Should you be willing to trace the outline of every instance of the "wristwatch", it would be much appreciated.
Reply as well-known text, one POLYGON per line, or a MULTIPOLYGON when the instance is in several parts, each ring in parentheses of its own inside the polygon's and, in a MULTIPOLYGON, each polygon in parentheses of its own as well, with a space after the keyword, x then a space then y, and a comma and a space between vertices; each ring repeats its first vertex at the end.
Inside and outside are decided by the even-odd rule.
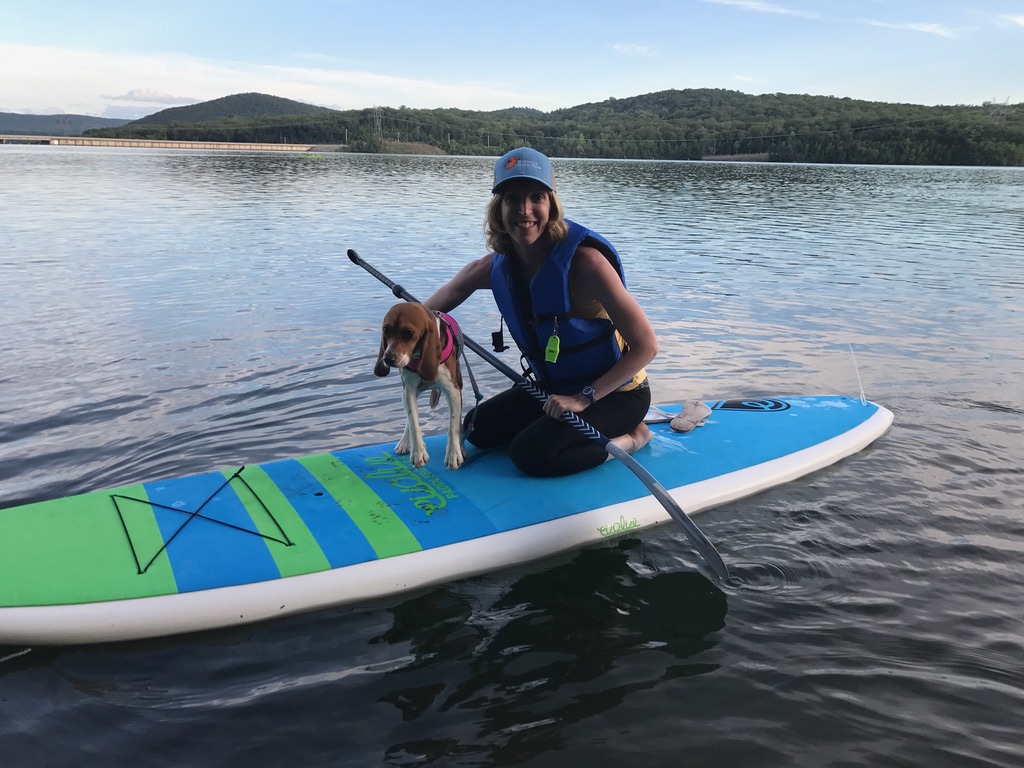
POLYGON ((584 387, 581 393, 588 400, 590 405, 594 404, 596 400, 595 391, 591 385, 586 385, 588 386, 584 387))

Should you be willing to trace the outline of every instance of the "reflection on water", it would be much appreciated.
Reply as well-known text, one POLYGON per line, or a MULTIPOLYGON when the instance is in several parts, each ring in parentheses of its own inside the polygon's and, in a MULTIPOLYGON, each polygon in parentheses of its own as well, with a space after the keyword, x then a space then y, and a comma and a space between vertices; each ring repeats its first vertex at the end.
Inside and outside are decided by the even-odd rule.
MULTIPOLYGON (((699 574, 688 572, 659 573, 647 560, 651 554, 635 541, 585 551, 571 560, 426 591, 386 607, 298 617, 258 627, 207 633, 189 641, 146 641, 79 651, 37 652, 31 665, 22 660, 17 670, 47 669, 50 693, 73 701, 65 715, 75 720, 93 710, 119 713, 118 731, 173 733, 202 718, 220 723, 214 733, 205 728, 190 736, 185 752, 207 765, 274 765, 268 755, 286 755, 288 764, 337 764, 325 756, 356 765, 428 763, 447 755, 478 764, 509 765, 573 745, 572 730, 583 725, 587 744, 616 740, 615 728, 596 725, 620 707, 672 683, 716 672, 716 639, 725 627, 726 597, 699 574)), ((90 733, 85 743, 117 749, 118 736, 90 733)), ((42 702, 29 709, 29 722, 45 719, 42 702)))
MULTIPOLYGON (((695 572, 686 536, 670 526, 565 559, 454 584, 360 609, 322 612, 255 627, 121 646, 52 650, 0 649, 0 764, 108 765, 121 759, 152 765, 679 765, 1017 765, 1021 707, 1024 469, 1024 278, 1024 170, 1013 169, 853 167, 556 160, 559 192, 570 216, 608 235, 624 254, 629 284, 653 320, 662 350, 650 369, 656 401, 821 393, 866 394, 896 412, 895 429, 862 454, 808 477, 698 518, 737 576, 721 593, 695 572)), ((461 265, 484 252, 482 219, 493 159, 0 147, 0 485, 0 507, 125 483, 395 439, 403 418, 397 382, 372 377, 378 323, 395 297, 344 257, 349 247, 416 295, 426 296, 461 265)), ((492 300, 477 295, 459 309, 460 323, 477 340, 498 328, 492 300)), ((507 386, 498 373, 473 364, 485 394, 507 386)), ((423 411, 427 431, 444 431, 444 414, 423 411)))
POLYGON ((701 654, 714 646, 710 637, 725 625, 726 596, 698 573, 632 573, 627 566, 629 544, 585 551, 571 563, 521 577, 494 604, 480 612, 447 590, 438 590, 395 607, 395 623, 379 639, 390 644, 409 643, 416 661, 390 674, 414 685, 394 688, 382 699, 398 708, 407 723, 426 717, 430 725, 422 737, 392 744, 386 755, 391 761, 415 754, 482 754, 501 765, 563 748, 562 731, 612 710, 637 693, 655 688, 667 680, 714 671, 716 664, 701 654), (438 663, 457 657, 465 679, 421 685, 438 663), (441 739, 425 735, 440 730, 441 739))

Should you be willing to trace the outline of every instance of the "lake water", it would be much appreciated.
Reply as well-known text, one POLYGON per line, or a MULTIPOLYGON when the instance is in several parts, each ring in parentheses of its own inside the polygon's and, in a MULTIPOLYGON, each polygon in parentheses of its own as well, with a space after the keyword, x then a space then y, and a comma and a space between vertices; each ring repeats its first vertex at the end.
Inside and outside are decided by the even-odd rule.
MULTIPOLYGON (((1020 766, 1024 678, 1024 169, 867 167, 556 160, 559 191, 569 215, 607 235, 625 256, 629 285, 655 323, 662 352, 651 367, 655 401, 795 394, 864 394, 895 411, 894 429, 869 449, 825 471, 697 517, 736 577, 720 590, 698 572, 692 546, 670 525, 552 561, 462 581, 369 606, 166 640, 54 649, 0 648, 0 765, 7 766, 925 766, 1020 766)), ((493 159, 228 153, 2 146, 0 155, 0 507, 134 482, 396 439, 403 422, 397 380, 372 377, 377 325, 394 297, 344 256, 348 247, 421 298, 483 251, 482 217, 493 159)), ((483 340, 498 324, 491 298, 479 295, 457 312, 467 334, 483 340)), ((479 362, 473 366, 485 394, 505 387, 501 377, 479 362)), ((444 430, 441 409, 424 422, 431 433, 444 430)))

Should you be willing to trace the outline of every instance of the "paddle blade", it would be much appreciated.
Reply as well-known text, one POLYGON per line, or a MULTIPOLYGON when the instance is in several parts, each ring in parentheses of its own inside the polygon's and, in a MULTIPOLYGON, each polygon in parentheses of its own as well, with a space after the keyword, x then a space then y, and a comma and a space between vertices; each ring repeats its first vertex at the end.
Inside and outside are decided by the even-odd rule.
POLYGON ((609 441, 605 447, 608 453, 628 467, 647 487, 651 493, 662 505, 673 519, 682 526, 685 533, 698 552, 721 580, 725 581, 729 580, 729 571, 717 549, 657 480, 646 469, 621 447, 609 441))

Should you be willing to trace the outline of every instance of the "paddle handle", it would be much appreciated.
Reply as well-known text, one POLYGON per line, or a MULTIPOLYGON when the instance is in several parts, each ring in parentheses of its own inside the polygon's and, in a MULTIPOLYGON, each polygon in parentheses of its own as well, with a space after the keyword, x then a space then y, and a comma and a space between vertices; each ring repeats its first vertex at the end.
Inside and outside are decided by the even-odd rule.
MULTIPOLYGON (((472 339, 463 334, 462 339, 464 344, 509 378, 518 386, 527 392, 542 404, 546 402, 548 395, 539 387, 506 364, 472 339)), ((402 286, 394 282, 367 263, 352 249, 348 249, 347 254, 351 261, 364 269, 389 288, 395 296, 411 303, 421 303, 402 286)), ((575 428, 592 440, 606 447, 610 440, 595 429, 576 414, 571 412, 565 412, 562 417, 575 428)))
MULTIPOLYGON (((674 520, 681 525, 691 542, 720 579, 729 580, 728 568, 716 548, 652 474, 628 453, 576 414, 571 412, 565 412, 562 418, 589 439, 599 444, 613 457, 625 465, 649 490, 674 520)), ((463 334, 463 343, 486 361, 543 404, 548 396, 540 387, 506 364, 472 339, 463 334)), ((421 303, 400 285, 393 282, 362 259, 354 249, 348 249, 347 254, 351 261, 364 269, 389 288, 395 296, 409 302, 421 303)))

